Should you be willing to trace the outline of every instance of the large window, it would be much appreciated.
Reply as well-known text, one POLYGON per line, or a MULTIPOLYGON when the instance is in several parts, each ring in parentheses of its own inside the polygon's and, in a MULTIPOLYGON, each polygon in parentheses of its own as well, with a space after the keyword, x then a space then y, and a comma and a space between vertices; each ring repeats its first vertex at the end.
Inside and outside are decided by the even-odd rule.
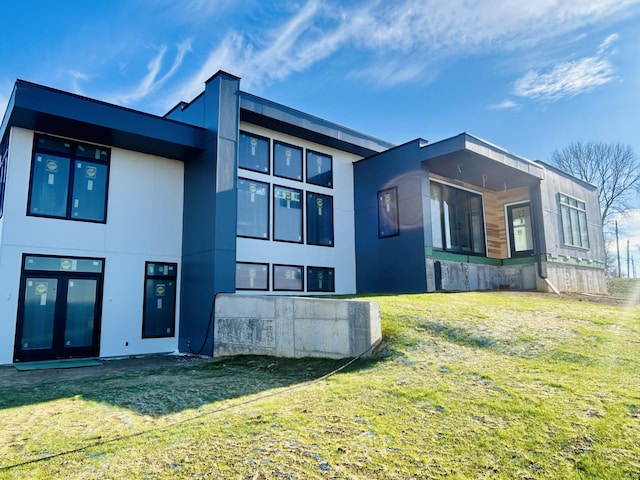
POLYGON ((239 167, 263 173, 269 173, 269 149, 270 139, 246 132, 240 132, 239 137, 239 167))
POLYGON ((177 263, 158 263, 146 262, 144 310, 142 338, 174 337, 175 329, 175 307, 176 295, 177 263))
POLYGON ((304 291, 303 266, 287 265, 273 265, 273 287, 274 291, 304 291))
POLYGON ((6 183, 6 179, 8 166, 8 140, 0 144, 0 219, 3 215, 4 197, 6 183))
POLYGON ((307 268, 307 292, 335 292, 335 283, 334 279, 335 275, 335 271, 333 268, 309 266, 307 268))
POLYGON ((268 239, 269 223, 269 185, 265 183, 241 178, 238 179, 237 196, 238 200, 237 204, 237 235, 243 237, 247 237, 263 239, 268 239))
POLYGON ((265 263, 236 262, 236 290, 261 290, 265 291, 269 289, 269 265, 265 263))
POLYGON ((302 219, 302 191, 280 186, 274 186, 274 240, 301 243, 303 242, 302 219))
POLYGON ((307 192, 307 243, 314 245, 333 246, 334 242, 333 217, 333 198, 330 196, 307 192))
POLYGON ((328 187, 333 187, 332 160, 332 156, 308 150, 307 151, 307 182, 313 184, 328 187))
POLYGON ((106 222, 109 151, 103 148, 52 137, 37 135, 35 139, 29 196, 28 215, 62 218, 98 222, 106 222))
POLYGON ((586 216, 586 206, 584 202, 563 194, 559 194, 563 234, 564 244, 569 246, 573 246, 588 249, 589 247, 588 228, 586 216))
POLYGON ((483 208, 481 195, 453 187, 431 182, 431 207, 432 237, 433 247, 444 250, 458 253, 482 255, 486 255, 483 208))
POLYGON ((397 187, 391 188, 379 191, 377 196, 378 200, 378 228, 379 238, 391 237, 399 234, 399 221, 398 208, 397 187))
POLYGON ((302 181, 302 148, 291 145, 278 141, 274 141, 274 145, 273 149, 274 153, 274 175, 295 180, 302 181))

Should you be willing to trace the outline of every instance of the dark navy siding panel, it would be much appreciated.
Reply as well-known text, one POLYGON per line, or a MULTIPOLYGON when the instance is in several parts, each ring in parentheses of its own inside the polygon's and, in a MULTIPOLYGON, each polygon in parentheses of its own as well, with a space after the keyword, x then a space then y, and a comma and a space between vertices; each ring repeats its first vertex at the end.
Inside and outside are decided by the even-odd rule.
POLYGON ((425 234, 423 210, 423 186, 426 173, 421 170, 419 141, 415 141, 356 163, 354 167, 354 195, 356 226, 356 251, 357 293, 400 292, 423 292, 427 291, 425 259, 425 234), (378 239, 378 229, 377 194, 379 190, 397 186, 398 192, 400 235, 393 237, 378 239))

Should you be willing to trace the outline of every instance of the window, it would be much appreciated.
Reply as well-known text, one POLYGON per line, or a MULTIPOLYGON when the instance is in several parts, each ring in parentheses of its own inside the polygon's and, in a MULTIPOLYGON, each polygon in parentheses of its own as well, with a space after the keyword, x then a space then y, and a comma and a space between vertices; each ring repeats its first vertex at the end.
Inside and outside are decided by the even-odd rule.
POLYGON ((259 263, 237 262, 236 265, 236 290, 261 290, 265 291, 269 289, 269 265, 266 263, 259 263))
POLYGON ((330 196, 307 192, 307 243, 313 245, 333 246, 334 241, 333 220, 333 198, 330 196))
POLYGON ((331 156, 309 150, 307 150, 307 182, 313 184, 332 188, 332 158, 331 156))
POLYGON ((399 235, 399 222, 397 196, 397 187, 391 188, 379 191, 377 196, 378 200, 378 228, 379 238, 384 238, 399 235))
POLYGON ((237 190, 237 235, 243 237, 247 237, 263 239, 268 239, 269 223, 269 185, 265 183, 239 178, 237 190))
POLYGON ((431 205, 432 239, 433 247, 453 252, 468 254, 486 255, 483 208, 481 195, 453 187, 431 182, 431 205))
POLYGON ((274 145, 273 149, 274 153, 274 175, 295 180, 302 181, 302 148, 294 146, 278 141, 274 141, 274 145))
POLYGON ((291 242, 302 243, 302 192, 299 190, 274 185, 274 240, 291 242))
POLYGON ((142 338, 174 337, 175 329, 175 307, 176 293, 177 263, 158 263, 146 262, 145 285, 144 310, 142 333, 142 338))
POLYGON ((576 199, 563 194, 559 194, 564 243, 566 245, 589 249, 588 228, 586 214, 586 207, 585 203, 576 199))
POLYGON ((269 173, 269 149, 270 139, 246 132, 240 132, 239 137, 239 167, 263 173, 269 173))
POLYGON ((106 219, 109 155, 108 150, 97 147, 57 138, 38 135, 35 139, 30 185, 28 215, 43 216, 105 223, 106 219))
POLYGON ((0 219, 3 215, 4 196, 6 184, 6 180, 8 165, 8 139, 0 145, 0 219))
POLYGON ((335 285, 334 280, 335 272, 333 268, 321 267, 315 267, 309 266, 307 269, 307 292, 335 292, 335 285))
POLYGON ((273 265, 273 282, 274 290, 281 291, 303 291, 304 287, 303 274, 303 267, 290 265, 273 265))

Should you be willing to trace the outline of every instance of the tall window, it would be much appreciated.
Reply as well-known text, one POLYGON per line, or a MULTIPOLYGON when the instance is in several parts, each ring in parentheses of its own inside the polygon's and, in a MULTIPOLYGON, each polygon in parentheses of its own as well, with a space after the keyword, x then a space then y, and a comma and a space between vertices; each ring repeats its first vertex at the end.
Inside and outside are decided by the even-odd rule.
POLYGON ((378 228, 379 238, 384 238, 394 236, 399 234, 399 221, 398 208, 397 187, 391 188, 379 191, 377 196, 378 200, 378 228))
POLYGON ((237 236, 265 239, 268 239, 269 223, 269 185, 265 183, 239 178, 237 190, 237 236))
POLYGON ((307 183, 333 188, 332 161, 332 156, 308 150, 307 151, 307 183))
POLYGON ((177 263, 156 263, 146 262, 144 310, 142 338, 174 337, 175 329, 175 309, 176 293, 177 263))
POLYGON ((588 228, 586 216, 586 207, 585 203, 567 195, 559 194, 564 244, 569 246, 573 246, 588 249, 589 247, 588 228))
POLYGON ((333 198, 330 196, 307 192, 307 243, 313 245, 333 246, 334 242, 333 219, 333 198))
POLYGON ((3 215, 4 195, 6 183, 6 178, 8 166, 8 139, 0 145, 0 219, 3 215))
POLYGON ((274 175, 295 180, 302 181, 302 148, 291 145, 278 141, 274 141, 274 145, 273 149, 274 153, 274 175))
POLYGON ((432 237, 433 247, 453 252, 460 253, 482 255, 486 254, 484 226, 484 219, 481 195, 449 186, 431 182, 431 205, 432 237))
POLYGON ((37 135, 35 141, 29 195, 29 215, 71 219, 104 223, 106 221, 109 151, 103 148, 47 136, 37 135))
POLYGON ((269 173, 269 149, 270 139, 246 132, 239 132, 239 167, 263 173, 269 173))
POLYGON ((274 186, 274 240, 291 242, 302 243, 303 239, 302 222, 302 191, 280 186, 274 186))

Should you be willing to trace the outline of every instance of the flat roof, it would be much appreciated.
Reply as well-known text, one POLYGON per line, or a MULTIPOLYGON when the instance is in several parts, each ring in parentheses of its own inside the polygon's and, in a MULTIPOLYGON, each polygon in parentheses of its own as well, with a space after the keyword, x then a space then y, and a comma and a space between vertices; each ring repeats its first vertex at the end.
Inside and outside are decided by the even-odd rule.
POLYGON ((205 130, 199 127, 134 110, 18 79, 16 82, 0 127, 0 140, 6 135, 10 127, 14 126, 87 141, 180 160, 185 160, 204 148, 205 130))

